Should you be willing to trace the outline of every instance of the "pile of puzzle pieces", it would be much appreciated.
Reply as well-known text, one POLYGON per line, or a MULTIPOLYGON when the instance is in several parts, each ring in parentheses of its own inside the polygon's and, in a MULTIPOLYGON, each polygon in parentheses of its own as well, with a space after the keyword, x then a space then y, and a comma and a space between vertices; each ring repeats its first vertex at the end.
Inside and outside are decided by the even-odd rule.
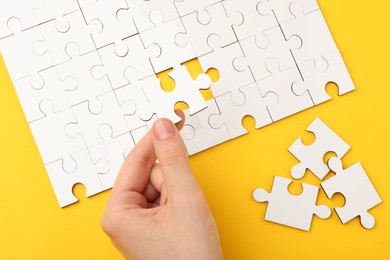
MULTIPOLYGON (((304 175, 307 169, 311 171, 318 179, 322 181, 321 186, 328 198, 331 199, 335 193, 340 193, 344 196, 345 202, 344 207, 334 209, 343 224, 348 222, 356 217, 360 217, 360 221, 362 226, 368 229, 374 228, 375 222, 375 218, 367 211, 381 203, 381 199, 373 186, 361 164, 357 163, 344 170, 341 160, 346 153, 350 150, 350 146, 346 143, 326 125, 318 118, 307 128, 307 131, 314 133, 316 137, 315 142, 307 147, 299 137, 288 149, 300 162, 291 169, 291 176, 295 179, 301 179, 304 175), (324 161, 325 155, 331 152, 335 153, 336 157, 329 158, 327 165, 324 161), (332 171, 336 174, 325 180, 323 180, 332 171)), ((302 184, 303 191, 299 196, 291 195, 288 191, 288 187, 293 181, 284 177, 275 176, 272 189, 270 193, 261 188, 257 189, 253 192, 254 199, 259 202, 268 202, 265 219, 269 221, 304 230, 310 230, 313 214, 321 218, 328 218, 331 212, 328 206, 322 205, 316 205, 319 187, 305 183, 302 184)))
POLYGON ((0 50, 4 59, 61 207, 77 202, 71 188, 77 183, 85 184, 89 196, 111 188, 125 156, 143 136, 157 118, 165 117, 177 122, 181 119, 174 113, 174 105, 181 101, 188 105, 186 125, 182 131, 189 155, 199 152, 247 133, 241 124, 243 117, 250 114, 256 121, 257 129, 331 99, 324 87, 330 82, 338 83, 340 96, 355 88, 318 5, 315 0, 249 0, 244 2, 237 0, 69 0, 0 0, 0 50), (197 57, 204 71, 215 67, 221 78, 215 83, 204 73, 194 80, 182 64, 197 57), (175 89, 169 93, 162 90, 157 74, 170 68, 174 70, 169 74, 175 81, 175 89), (213 92, 214 98, 206 102, 198 90, 209 89, 213 92))

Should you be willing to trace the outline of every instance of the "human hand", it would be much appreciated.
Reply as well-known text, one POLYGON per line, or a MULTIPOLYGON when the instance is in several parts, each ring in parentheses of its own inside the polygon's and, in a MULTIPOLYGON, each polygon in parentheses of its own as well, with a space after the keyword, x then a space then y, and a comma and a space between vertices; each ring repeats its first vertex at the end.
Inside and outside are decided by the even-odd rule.
MULTIPOLYGON (((101 222, 102 227, 118 250, 128 259, 219 259, 223 259, 223 254, 215 221, 202 191, 192 173, 184 144, 175 125, 167 119, 159 119, 154 125, 152 129, 132 151, 126 159, 114 185, 101 222)), ((185 116, 181 112, 181 117, 185 116)))

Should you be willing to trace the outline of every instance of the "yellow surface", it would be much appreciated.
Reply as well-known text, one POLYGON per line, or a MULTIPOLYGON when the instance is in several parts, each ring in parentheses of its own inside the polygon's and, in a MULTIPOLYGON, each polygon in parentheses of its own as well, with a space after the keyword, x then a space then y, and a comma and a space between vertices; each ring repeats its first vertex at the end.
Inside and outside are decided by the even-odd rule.
MULTIPOLYGON (((389 103, 390 91, 390 22, 389 17, 390 3, 386 1, 354 1, 320 0, 320 5, 349 68, 357 87, 357 91, 274 124, 258 131, 254 131, 254 122, 247 118, 244 123, 250 130, 250 134, 190 158, 193 168, 206 194, 219 226, 223 246, 227 259, 390 259, 388 244, 390 240, 390 209, 388 205, 390 198, 390 169, 388 149, 390 145, 389 103), (369 231, 362 228, 357 219, 343 226, 334 213, 329 220, 314 219, 311 232, 305 232, 263 221, 266 205, 254 202, 251 196, 252 190, 258 187, 270 189, 274 174, 289 177, 289 170, 297 162, 286 150, 298 136, 306 136, 308 141, 313 138, 303 131, 318 115, 353 147, 345 158, 344 165, 348 166, 358 161, 362 163, 385 203, 370 211, 378 221, 374 229, 369 231)), ((0 64, 0 185, 0 259, 121 259, 101 230, 98 223, 110 192, 105 192, 65 209, 59 208, 44 168, 4 65, 0 64)), ((343 204, 343 198, 339 196, 329 202, 321 191, 319 202, 334 206, 343 204)), ((85 191, 82 187, 76 187, 76 194, 82 198, 85 191)), ((303 180, 310 183, 319 183, 310 175, 303 180)), ((299 193, 299 182, 291 187, 292 192, 299 193)))

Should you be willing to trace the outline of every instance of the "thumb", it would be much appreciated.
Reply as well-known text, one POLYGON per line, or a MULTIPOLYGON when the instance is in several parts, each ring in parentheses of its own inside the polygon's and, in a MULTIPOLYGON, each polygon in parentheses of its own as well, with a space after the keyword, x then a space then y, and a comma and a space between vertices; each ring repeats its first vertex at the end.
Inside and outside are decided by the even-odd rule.
POLYGON ((153 126, 153 141, 155 153, 159 162, 162 172, 168 195, 169 200, 176 197, 181 194, 184 195, 195 190, 199 188, 198 184, 193 175, 189 162, 186 149, 183 141, 176 126, 168 119, 158 119, 153 126))

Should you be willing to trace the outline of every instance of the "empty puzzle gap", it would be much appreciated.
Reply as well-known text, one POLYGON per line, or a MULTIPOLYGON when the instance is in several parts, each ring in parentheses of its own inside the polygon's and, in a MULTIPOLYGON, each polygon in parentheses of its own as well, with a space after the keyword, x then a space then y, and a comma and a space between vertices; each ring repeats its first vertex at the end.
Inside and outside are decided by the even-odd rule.
POLYGON ((189 109, 189 106, 184 102, 177 102, 174 107, 175 111, 176 109, 183 110, 183 111, 189 109))
POLYGON ((333 157, 337 157, 337 154, 335 152, 331 151, 329 152, 328 152, 324 155, 323 162, 326 164, 328 164, 329 159, 333 157))
POLYGON ((303 187, 301 182, 297 181, 293 181, 287 186, 288 190, 291 195, 297 196, 301 195, 303 191, 303 187))
POLYGON ((246 115, 242 120, 242 124, 244 128, 248 131, 249 134, 253 132, 259 132, 257 131, 256 130, 256 121, 254 117, 250 115, 246 115))
POLYGON ((327 94, 331 96, 332 99, 335 99, 340 96, 339 93, 339 87, 336 83, 332 82, 330 82, 326 84, 325 89, 327 94))
POLYGON ((82 201, 87 198, 87 191, 85 185, 84 185, 81 183, 76 183, 72 188, 72 192, 75 197, 80 201, 82 201))
POLYGON ((308 132, 308 131, 304 133, 301 137, 302 143, 307 146, 309 146, 315 143, 316 137, 314 133, 312 132, 308 132))

